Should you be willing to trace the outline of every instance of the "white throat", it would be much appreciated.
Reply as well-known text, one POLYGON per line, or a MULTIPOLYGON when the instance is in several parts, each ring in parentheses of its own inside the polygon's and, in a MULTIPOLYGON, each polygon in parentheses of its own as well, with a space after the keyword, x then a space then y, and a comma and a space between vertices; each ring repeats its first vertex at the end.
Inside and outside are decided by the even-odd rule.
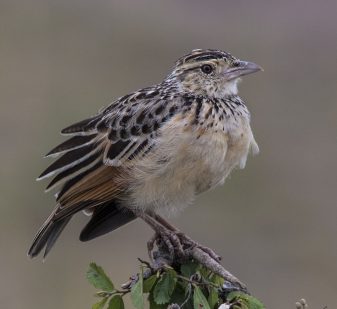
POLYGON ((238 82, 241 80, 238 78, 230 81, 226 82, 223 88, 218 90, 217 96, 219 97, 223 97, 231 95, 237 95, 238 93, 238 82))

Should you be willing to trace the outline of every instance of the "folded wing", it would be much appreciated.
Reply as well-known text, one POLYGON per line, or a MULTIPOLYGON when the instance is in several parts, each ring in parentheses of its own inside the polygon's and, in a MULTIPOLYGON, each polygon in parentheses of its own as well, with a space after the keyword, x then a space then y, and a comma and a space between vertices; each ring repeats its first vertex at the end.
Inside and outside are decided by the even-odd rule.
POLYGON ((129 221, 135 216, 127 210, 122 210, 118 204, 118 200, 128 186, 130 167, 156 146, 156 139, 162 126, 175 112, 174 98, 167 98, 153 87, 138 91, 116 101, 96 115, 85 120, 76 123, 62 130, 62 134, 71 136, 70 138, 51 150, 46 156, 57 158, 39 177, 39 180, 49 177, 53 177, 46 189, 46 191, 59 186, 60 188, 56 196, 57 205, 52 214, 41 228, 36 237, 29 253, 30 256, 36 256, 45 246, 47 254, 72 215, 81 210, 88 209, 93 213, 92 219, 82 234, 81 239, 88 240, 111 230, 129 221), (111 225, 110 230, 107 222, 108 218, 111 225))

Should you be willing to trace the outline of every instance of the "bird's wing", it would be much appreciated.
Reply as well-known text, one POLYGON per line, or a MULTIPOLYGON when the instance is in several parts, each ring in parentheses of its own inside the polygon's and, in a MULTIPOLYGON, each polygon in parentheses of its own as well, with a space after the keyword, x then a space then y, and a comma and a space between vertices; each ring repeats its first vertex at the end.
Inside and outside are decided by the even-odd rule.
POLYGON ((127 180, 127 174, 129 167, 141 157, 146 155, 155 147, 156 137, 159 133, 161 126, 177 112, 177 98, 160 93, 156 87, 151 87, 136 92, 119 99, 114 102, 95 116, 74 124, 62 130, 63 134, 73 136, 49 152, 46 156, 59 157, 40 175, 38 179, 55 176, 46 188, 50 189, 62 184, 61 190, 57 194, 58 210, 54 216, 63 218, 85 208, 96 206, 119 195, 125 187, 127 180))

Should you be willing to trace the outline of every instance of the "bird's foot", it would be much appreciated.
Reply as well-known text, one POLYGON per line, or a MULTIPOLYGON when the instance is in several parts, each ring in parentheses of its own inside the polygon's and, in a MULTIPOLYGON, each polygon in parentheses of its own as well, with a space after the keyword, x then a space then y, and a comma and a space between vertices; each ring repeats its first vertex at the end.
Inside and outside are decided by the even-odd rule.
POLYGON ((153 255, 158 253, 153 252, 154 244, 156 244, 158 248, 161 255, 166 252, 171 263, 178 260, 180 261, 188 259, 188 251, 185 249, 176 232, 166 229, 162 229, 159 234, 157 231, 154 236, 150 240, 148 243, 148 249, 149 255, 152 260, 157 258, 153 255))
POLYGON ((198 262, 230 283, 237 287, 242 291, 247 292, 247 287, 228 271, 224 269, 220 263, 221 257, 209 248, 201 245, 168 223, 162 218, 156 215, 155 216, 144 213, 139 213, 138 216, 140 217, 152 227, 155 232, 155 234, 148 243, 148 251, 153 269, 159 269, 165 265, 182 264, 187 261, 192 259, 198 262), (158 249, 159 250, 155 251, 154 250, 155 243, 158 249))
MULTIPOLYGON (((153 251, 154 243, 156 243, 159 248, 164 245, 168 252, 171 260, 174 261, 176 260, 183 261, 187 260, 191 258, 193 249, 197 248, 201 250, 207 254, 211 258, 218 262, 222 259, 222 258, 211 249, 207 247, 201 245, 193 240, 182 232, 176 230, 174 231, 165 228, 159 233, 157 232, 153 238, 149 241, 148 245, 149 252, 153 251)), ((150 258, 152 258, 152 254, 150 253, 150 258)))
POLYGON ((211 249, 207 247, 201 245, 180 231, 159 215, 155 213, 150 213, 149 216, 156 221, 154 222, 161 224, 159 229, 157 224, 156 228, 153 228, 157 231, 154 237, 150 242, 149 241, 151 250, 152 251, 155 242, 162 236, 162 239, 165 244, 171 255, 175 255, 181 259, 187 258, 186 259, 190 258, 192 249, 197 248, 203 251, 213 259, 218 262, 221 260, 221 256, 217 254, 211 249))

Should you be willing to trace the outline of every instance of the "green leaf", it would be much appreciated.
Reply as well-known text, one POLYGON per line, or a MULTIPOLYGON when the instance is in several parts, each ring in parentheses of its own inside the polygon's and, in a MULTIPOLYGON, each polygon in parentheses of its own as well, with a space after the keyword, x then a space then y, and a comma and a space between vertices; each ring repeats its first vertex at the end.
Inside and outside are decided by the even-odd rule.
POLYGON ((153 293, 151 292, 148 297, 149 304, 149 308, 152 309, 167 309, 167 305, 163 304, 160 305, 155 302, 153 297, 153 293))
POLYGON ((199 264, 195 262, 189 262, 189 263, 181 265, 181 274, 186 277, 189 278, 194 274, 196 273, 199 267, 199 264))
POLYGON ((143 291, 143 275, 142 273, 138 276, 139 278, 136 284, 132 287, 131 292, 131 299, 134 306, 138 309, 142 309, 144 308, 143 291))
POLYGON ((152 288, 157 280, 157 275, 155 275, 157 274, 153 275, 146 279, 143 284, 143 293, 149 293, 152 289, 152 288))
POLYGON ((218 303, 219 298, 217 289, 216 289, 212 287, 211 287, 209 292, 208 301, 209 305, 211 309, 214 309, 216 304, 218 303))
POLYGON ((217 275, 213 273, 210 279, 210 281, 220 287, 224 284, 224 279, 218 275, 217 275))
POLYGON ((89 269, 88 270, 86 276, 89 282, 96 288, 101 289, 104 291, 112 292, 114 290, 114 286, 109 277, 107 276, 102 268, 94 263, 90 263, 89 269))
POLYGON ((194 309, 210 309, 210 307, 204 295, 201 290, 198 286, 195 286, 194 290, 193 301, 194 305, 194 309))
POLYGON ((154 301, 158 304, 164 304, 168 303, 173 292, 176 284, 177 280, 176 272, 173 270, 167 270, 162 276, 159 280, 157 284, 155 286, 153 291, 154 301))
POLYGON ((122 297, 120 295, 116 295, 112 297, 109 302, 108 309, 124 309, 124 303, 122 297))
POLYGON ((103 298, 101 301, 100 301, 96 303, 92 306, 92 309, 103 309, 108 299, 108 297, 103 298))
POLYGON ((231 292, 227 297, 227 302, 233 302, 235 301, 240 303, 241 304, 240 308, 245 309, 243 308, 252 309, 265 309, 264 305, 257 299, 247 294, 240 292, 234 291, 236 292, 231 292))
POLYGON ((200 267, 199 270, 200 275, 204 278, 207 279, 210 275, 211 274, 212 274, 210 270, 205 267, 200 267))
POLYGON ((182 304, 185 302, 183 309, 187 309, 188 308, 187 303, 190 297, 189 296, 187 292, 185 296, 185 288, 188 289, 188 286, 185 284, 183 284, 179 281, 177 281, 177 283, 173 292, 170 298, 170 303, 182 304))

